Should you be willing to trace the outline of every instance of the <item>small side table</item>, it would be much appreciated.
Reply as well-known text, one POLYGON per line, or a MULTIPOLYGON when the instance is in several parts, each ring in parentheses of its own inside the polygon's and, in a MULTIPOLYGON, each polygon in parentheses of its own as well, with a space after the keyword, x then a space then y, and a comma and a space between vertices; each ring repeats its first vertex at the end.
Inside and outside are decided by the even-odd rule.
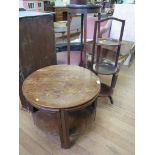
POLYGON ((71 142, 69 132, 69 125, 68 112, 74 111, 81 110, 93 104, 95 112, 96 112, 97 98, 99 94, 100 90, 100 81, 98 77, 94 73, 89 70, 85 68, 73 65, 55 65, 51 66, 45 67, 34 72, 26 78, 23 84, 22 90, 25 97, 29 103, 39 110, 46 112, 52 112, 56 113, 57 117, 57 121, 61 143, 62 148, 68 148, 71 146, 71 142))
POLYGON ((67 20, 67 43, 68 59, 68 64, 70 64, 70 30, 71 18, 71 14, 75 14, 76 13, 81 14, 81 45, 80 62, 80 66, 86 67, 86 47, 87 31, 87 14, 90 13, 98 13, 98 20, 102 19, 101 18, 101 6, 99 5, 95 5, 91 4, 87 5, 82 5, 70 4, 72 5, 68 5, 67 20))

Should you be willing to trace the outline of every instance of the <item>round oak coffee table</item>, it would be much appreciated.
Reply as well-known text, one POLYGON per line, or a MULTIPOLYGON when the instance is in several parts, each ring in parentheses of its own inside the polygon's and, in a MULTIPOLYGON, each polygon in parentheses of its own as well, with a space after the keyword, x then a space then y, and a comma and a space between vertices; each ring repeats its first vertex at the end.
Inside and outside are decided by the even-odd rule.
MULTIPOLYGON (((70 148, 71 144, 69 136, 69 130, 67 117, 67 113, 71 111, 82 109, 86 107, 95 102, 100 91, 100 81, 98 77, 94 73, 89 70, 82 67, 71 65, 52 65, 54 66, 49 66, 38 70, 34 72, 26 78, 23 84, 22 90, 25 97, 30 103, 31 105, 40 110, 52 112, 57 112, 57 117, 59 129, 59 133, 61 142, 61 146, 64 148, 70 148)), ((95 108, 96 110, 96 105, 95 108)))

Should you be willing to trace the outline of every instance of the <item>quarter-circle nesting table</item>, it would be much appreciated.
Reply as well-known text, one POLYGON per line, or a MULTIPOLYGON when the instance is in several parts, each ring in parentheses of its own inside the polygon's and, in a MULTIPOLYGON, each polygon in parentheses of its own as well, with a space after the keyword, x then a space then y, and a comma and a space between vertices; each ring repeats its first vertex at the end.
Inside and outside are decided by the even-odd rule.
MULTIPOLYGON (((30 103, 31 105, 40 110, 52 112, 56 112, 58 120, 59 132, 61 143, 62 148, 70 148, 71 144, 69 136, 69 130, 67 117, 67 113, 71 111, 82 109, 95 102, 100 92, 100 82, 98 77, 94 73, 89 70, 82 67, 71 65, 54 65, 52 66, 48 66, 38 70, 34 72, 26 78, 23 84, 22 90, 25 97, 30 103)), ((95 108, 96 110, 96 105, 95 108)))

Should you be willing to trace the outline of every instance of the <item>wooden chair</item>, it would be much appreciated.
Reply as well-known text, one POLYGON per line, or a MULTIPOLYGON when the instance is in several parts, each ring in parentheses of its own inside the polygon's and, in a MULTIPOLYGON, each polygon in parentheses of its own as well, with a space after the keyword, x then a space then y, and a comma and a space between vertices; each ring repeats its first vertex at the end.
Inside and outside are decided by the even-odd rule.
POLYGON ((109 18, 108 18, 101 20, 95 22, 94 33, 93 44, 92 53, 92 57, 91 70, 97 74, 106 75, 112 75, 111 85, 109 86, 103 83, 101 83, 101 89, 100 96, 106 97, 110 97, 109 98, 112 104, 113 104, 112 94, 115 87, 118 76, 119 68, 118 61, 120 53, 121 44, 124 30, 125 22, 125 20, 118 19, 118 18, 111 17, 109 18), (100 30, 100 24, 109 20, 112 20, 112 22, 120 22, 121 24, 120 33, 118 37, 118 39, 106 38, 102 38, 100 30), (106 47, 110 47, 108 46, 113 46, 117 47, 116 51, 113 51, 113 60, 111 60, 106 57, 104 57, 104 50, 106 50, 106 47), (98 50, 95 50, 96 49, 98 50))

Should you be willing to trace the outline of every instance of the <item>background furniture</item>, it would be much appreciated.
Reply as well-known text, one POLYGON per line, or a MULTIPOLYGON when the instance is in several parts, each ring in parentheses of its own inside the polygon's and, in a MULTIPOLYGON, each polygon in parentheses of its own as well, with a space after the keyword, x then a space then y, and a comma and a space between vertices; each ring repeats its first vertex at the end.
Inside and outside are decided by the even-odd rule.
MULTIPOLYGON (((71 15, 72 13, 76 13, 81 14, 81 48, 80 61, 80 65, 86 67, 86 46, 87 30, 87 14, 90 13, 98 13, 98 18, 99 20, 101 16, 100 11, 101 6, 97 5, 82 5, 70 4, 72 5, 68 5, 68 11, 67 20, 68 24, 67 31, 67 45, 68 57, 67 61, 68 59, 68 64, 70 64, 70 29, 71 19, 71 15)), ((80 0, 79 2, 81 2, 80 0)))
MULTIPOLYGON (((57 33, 63 32, 67 32, 67 21, 57 21, 59 22, 54 22, 54 31, 57 33)), ((74 16, 73 18, 72 16, 71 25, 71 29, 70 30, 72 31, 81 29, 80 28, 81 24, 81 20, 80 16, 74 16)))
MULTIPOLYGON (((95 17, 91 15, 93 14, 89 14, 87 17, 87 36, 86 41, 87 39, 86 48, 87 66, 88 68, 91 63, 92 49, 93 36, 95 21, 98 20, 98 17, 95 17), (91 43, 90 41, 91 39, 91 43)), ((77 39, 71 40, 70 43, 70 64, 73 64, 80 65, 81 61, 81 51, 80 51, 83 45, 81 45, 81 35, 77 36, 77 39)), ((66 64, 68 63, 67 56, 67 46, 65 42, 64 43, 60 43, 56 44, 57 52, 57 59, 59 64, 66 64)), ((102 24, 101 24, 100 28, 102 33, 102 36, 106 37, 110 36, 109 35, 111 24, 111 22, 109 21, 102 24)), ((73 19, 77 18, 77 17, 72 17, 71 24, 71 28, 70 28, 72 31, 72 24, 75 20, 73 19)), ((78 16, 78 23, 76 24, 81 24, 81 17, 78 16), (80 21, 79 20, 80 18, 80 21)), ((80 26, 81 28, 81 25, 80 26)))
POLYGON ((75 111, 84 109, 89 106, 92 105, 94 109, 94 114, 96 110, 96 104, 97 104, 96 100, 98 95, 100 91, 100 82, 98 77, 94 73, 89 70, 82 67, 77 66, 73 65, 55 65, 51 66, 45 67, 34 72, 24 81, 22 90, 25 97, 32 105, 41 111, 52 112, 56 113, 57 117, 59 132, 61 143, 62 148, 69 148, 71 145, 69 134, 69 112, 73 112, 75 111))
MULTIPOLYGON (((122 40, 122 44, 120 50, 120 54, 118 62, 121 65, 130 65, 134 57, 135 49, 135 32, 134 27, 135 23, 134 16, 134 4, 115 4, 114 7, 114 13, 112 17, 113 17, 125 20, 125 24, 123 36, 122 40), (124 10, 126 10, 125 14, 124 11, 124 10)), ((120 33, 120 27, 119 23, 115 22, 111 23, 110 22, 101 27, 101 31, 104 32, 103 35, 103 37, 117 39, 120 33)), ((117 46, 108 46, 104 45, 104 51, 105 57, 112 60, 114 59, 113 54, 117 49, 117 46)), ((92 44, 94 43, 88 40, 86 48, 87 48, 88 60, 88 62, 90 62, 92 57, 91 58, 92 52, 91 54, 92 48, 92 44)), ((89 31, 94 31, 92 25, 89 29, 89 31)), ((91 35, 90 40, 92 37, 91 35)), ((103 46, 102 47, 103 49, 103 46)))
POLYGON ((23 107, 28 109, 31 110, 31 106, 29 104, 25 99, 22 93, 21 87, 22 87, 23 82, 28 75, 40 68, 50 65, 55 65, 56 63, 55 41, 54 33, 53 18, 52 14, 24 11, 20 11, 19 16, 19 71, 20 69, 19 78, 19 92, 21 103, 23 107))
POLYGON ((119 70, 118 61, 119 58, 121 45, 123 34, 125 24, 125 20, 118 19, 118 18, 117 18, 112 17, 108 18, 101 20, 95 22, 94 33, 93 43, 92 54, 92 59, 91 70, 95 72, 96 74, 107 75, 112 75, 111 85, 109 86, 103 83, 101 85, 101 90, 100 94, 105 97, 109 97, 109 98, 112 104, 113 103, 112 96, 111 96, 117 80, 119 70), (109 20, 112 20, 112 22, 118 22, 120 25, 120 32, 117 40, 112 38, 102 38, 102 35, 100 29, 100 24, 104 22, 109 20), (114 60, 112 61, 108 59, 103 56, 102 52, 104 52, 105 51, 101 50, 103 48, 104 50, 105 46, 109 47, 114 46, 116 47, 117 45, 117 48, 114 54, 114 60), (96 49, 97 46, 97 51, 96 49))
MULTIPOLYGON (((94 16, 95 15, 91 14, 87 16, 87 41, 93 40, 94 29, 95 21, 98 20, 98 17, 94 17, 94 16)), ((56 33, 61 32, 67 32, 67 21, 62 21, 58 22, 55 22, 54 24, 54 28, 56 33)), ((75 16, 77 17, 72 17, 71 21, 70 30, 70 31, 78 29, 81 29, 81 16, 75 16)), ((109 35, 111 24, 111 22, 107 23, 106 22, 101 25, 101 30, 104 36, 106 37, 110 36, 109 35)), ((70 47, 71 45, 71 50, 78 50, 76 49, 80 50, 80 41, 81 35, 77 36, 77 39, 71 40, 70 47)), ((58 44, 58 51, 66 51, 67 49, 67 45, 64 43, 60 44, 58 44)), ((91 53, 92 53, 92 48, 89 49, 89 44, 88 47, 86 46, 87 49, 85 49, 91 53)))
POLYGON ((50 11, 55 12, 54 19, 54 21, 57 21, 55 22, 59 21, 63 21, 67 20, 67 9, 69 9, 65 6, 50 6, 49 8, 48 6, 48 11, 50 11))
MULTIPOLYGON (((67 32, 67 21, 57 21, 59 22, 54 22, 54 32, 57 33, 62 33, 62 36, 64 40, 65 38, 64 34, 67 32)), ((78 31, 80 29, 81 25, 81 17, 79 16, 73 16, 71 22, 71 26, 70 30, 73 31, 78 31)))

